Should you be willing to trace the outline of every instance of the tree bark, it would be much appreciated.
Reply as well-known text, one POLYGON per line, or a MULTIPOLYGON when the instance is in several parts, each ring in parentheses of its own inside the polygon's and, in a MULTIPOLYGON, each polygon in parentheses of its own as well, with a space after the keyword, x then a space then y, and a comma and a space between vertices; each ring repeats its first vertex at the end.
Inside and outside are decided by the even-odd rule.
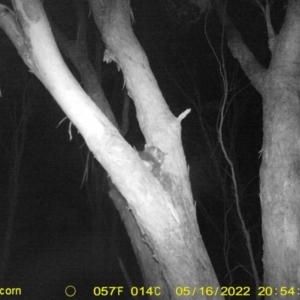
MULTIPOLYGON (((230 21, 220 0, 213 0, 214 7, 225 27, 229 48, 258 92, 263 96, 263 154, 260 175, 261 182, 260 193, 262 212, 262 228, 264 244, 264 253, 263 257, 264 269, 264 286, 271 286, 277 289, 277 296, 274 289, 271 299, 280 299, 287 294, 280 294, 280 288, 285 287, 289 288, 294 286, 295 296, 299 292, 296 287, 300 284, 300 258, 299 254, 300 244, 300 212, 299 203, 300 187, 299 183, 300 173, 300 158, 299 154, 300 136, 300 98, 299 89, 300 39, 299 33, 300 29, 300 1, 289 1, 287 11, 283 25, 278 35, 274 36, 274 31, 269 29, 269 45, 272 56, 268 71, 258 64, 254 56, 243 42, 240 34, 230 21)), ((267 25, 270 29, 270 17, 266 16, 267 25)), ((268 8, 265 11, 266 15, 270 12, 268 8)))
POLYGON ((261 189, 264 247, 265 285, 282 286, 299 286, 300 280, 299 270, 300 266, 299 250, 300 246, 300 209, 299 205, 300 193, 300 157, 299 153, 300 139, 300 99, 299 89, 300 39, 299 35, 300 25, 300 1, 290 1, 283 26, 275 41, 275 45, 272 59, 266 80, 265 80, 263 97, 264 121, 263 161, 260 174, 261 178, 261 189))
POLYGON ((188 177, 188 171, 181 142, 181 120, 186 116, 187 112, 177 118, 172 115, 164 100, 149 66, 146 56, 132 32, 130 22, 130 9, 128 1, 90 1, 95 19, 108 48, 106 58, 116 61, 124 73, 126 86, 136 106, 140 126, 147 142, 147 146, 154 146, 167 154, 158 175, 148 169, 135 150, 128 145, 117 130, 81 88, 65 65, 57 48, 42 6, 38 0, 14 0, 13 4, 18 16, 18 23, 11 16, 12 12, 7 9, 0 12, 3 21, 2 26, 13 41, 24 61, 30 69, 43 83, 82 135, 91 151, 106 170, 120 193, 126 198, 122 211, 128 211, 133 215, 139 235, 129 230, 132 242, 138 246, 134 249, 139 256, 146 286, 159 286, 163 299, 176 299, 181 298, 184 286, 192 287, 185 290, 185 295, 192 299, 221 299, 216 277, 201 238, 197 224, 195 210, 188 177), (141 254, 139 244, 147 248, 147 252, 141 254), (10 26, 6 26, 5 18, 9 18, 10 26), (207 288, 212 287, 213 295, 207 288), (196 288, 205 287, 204 290, 196 288))

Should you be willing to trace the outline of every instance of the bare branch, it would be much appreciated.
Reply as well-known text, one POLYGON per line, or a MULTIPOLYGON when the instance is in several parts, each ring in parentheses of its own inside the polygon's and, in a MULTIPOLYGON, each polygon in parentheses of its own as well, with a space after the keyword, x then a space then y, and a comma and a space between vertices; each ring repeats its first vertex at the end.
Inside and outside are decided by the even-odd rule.
POLYGON ((213 5, 218 14, 221 21, 224 27, 224 31, 228 42, 228 46, 230 49, 232 54, 239 62, 242 68, 247 76, 251 81, 254 87, 261 93, 262 91, 262 87, 266 70, 261 66, 255 58, 253 54, 249 49, 244 43, 241 35, 235 27, 226 12, 226 8, 220 0, 212 0, 213 5))

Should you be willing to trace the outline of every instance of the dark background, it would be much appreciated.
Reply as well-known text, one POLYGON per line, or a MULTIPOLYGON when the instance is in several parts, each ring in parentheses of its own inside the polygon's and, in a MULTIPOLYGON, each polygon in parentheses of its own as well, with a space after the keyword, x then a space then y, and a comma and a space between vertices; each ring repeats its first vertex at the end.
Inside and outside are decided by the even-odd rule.
MULTIPOLYGON (((23 287, 23 298, 34 299, 64 299, 63 290, 67 284, 77 285, 78 293, 77 299, 88 299, 93 286, 114 285, 128 286, 123 274, 127 273, 134 285, 142 286, 143 282, 123 224, 107 195, 106 175, 88 153, 85 143, 75 128, 71 127, 72 139, 70 140, 69 121, 56 103, 35 76, 29 72, 5 34, 0 31, 0 84, 2 95, 0 102, 0 240, 3 245, 9 218, 14 215, 8 263, 0 285, 23 287), (94 167, 100 174, 99 191, 95 200, 101 208, 95 228, 93 212, 95 202, 90 202, 88 186, 94 175, 94 167), (88 180, 83 175, 88 164, 88 180), (16 203, 12 214, 11 202, 16 203)), ((151 67, 171 111, 176 117, 189 107, 193 110, 182 123, 182 139, 190 171, 191 180, 201 233, 221 285, 254 286, 249 257, 241 227, 236 211, 230 172, 217 140, 217 128, 220 104, 224 91, 219 62, 223 54, 230 89, 225 123, 223 129, 225 146, 234 164, 239 191, 241 210, 251 237, 255 261, 262 280, 262 245, 259 194, 259 179, 260 151, 262 147, 262 105, 260 95, 256 92, 236 61, 231 55, 222 36, 222 28, 218 18, 213 11, 200 15, 197 8, 189 5, 187 1, 136 1, 131 1, 135 21, 133 25, 134 31, 148 57, 151 67), (222 177, 222 182, 217 174, 216 165, 222 177), (205 132, 209 138, 211 148, 207 142, 205 132)), ((228 12, 235 25, 241 32, 245 43, 264 67, 268 67, 270 56, 267 45, 267 36, 264 18, 258 6, 253 1, 229 1, 228 12)), ((120 124, 123 105, 123 78, 115 65, 102 63, 103 89, 120 124)), ((73 0, 57 1, 45 1, 46 11, 64 34, 71 39, 75 39, 77 30, 73 0)), ((136 120, 134 107, 132 103, 129 114, 130 128, 125 138, 137 149, 141 149, 144 142, 136 120)), ((91 62, 95 62, 95 40, 98 34, 88 7, 85 3, 88 20, 88 39, 91 62)), ((272 19, 275 30, 279 31, 284 15, 284 2, 276 1, 272 5, 272 19)), ((79 80, 77 72, 66 57, 66 62, 79 80)))

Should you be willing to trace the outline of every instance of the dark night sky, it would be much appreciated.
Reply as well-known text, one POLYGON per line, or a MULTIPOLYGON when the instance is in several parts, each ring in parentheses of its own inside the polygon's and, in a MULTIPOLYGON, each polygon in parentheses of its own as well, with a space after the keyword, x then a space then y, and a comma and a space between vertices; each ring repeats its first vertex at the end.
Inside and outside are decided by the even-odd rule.
MULTIPOLYGON (((39 81, 30 73, 5 35, 0 31, 0 84, 2 95, 0 102, 0 165, 2 171, 0 175, 1 201, 0 206, 0 237, 3 242, 9 217, 9 204, 16 190, 11 174, 17 158, 13 142, 16 138, 17 130, 22 114, 22 104, 28 108, 27 121, 23 128, 24 150, 20 158, 20 167, 17 185, 18 197, 6 280, 10 285, 29 287, 39 293, 44 285, 53 285, 53 293, 65 283, 61 278, 67 278, 83 287, 98 284, 126 284, 115 256, 120 255, 135 284, 142 284, 126 235, 121 222, 108 198, 106 184, 102 185, 101 197, 102 209, 101 219, 102 233, 100 237, 95 235, 91 218, 93 208, 87 200, 87 186, 82 183, 87 155, 86 145, 73 126, 72 130, 73 140, 69 138, 69 121, 64 119, 64 114, 39 81), (100 253, 95 251, 101 243, 100 253), (59 266, 63 260, 66 267, 59 266)), ((135 1, 131 2, 135 18, 134 31, 145 51, 163 94, 173 114, 177 116, 187 108, 192 108, 192 112, 182 123, 182 138, 191 172, 191 179, 201 232, 221 284, 229 284, 223 256, 224 205, 219 181, 213 168, 213 154, 219 162, 219 168, 225 175, 227 167, 217 142, 216 127, 220 102, 223 94, 223 87, 217 61, 208 43, 208 38, 219 58, 223 49, 228 79, 232 90, 229 95, 231 99, 224 128, 224 142, 234 162, 241 196, 241 207, 252 238, 257 265, 261 271, 262 244, 260 228, 259 185, 259 152, 262 146, 262 108, 261 97, 253 88, 236 61, 231 55, 225 43, 222 50, 222 29, 216 15, 212 11, 191 23, 191 17, 179 19, 166 8, 163 1, 135 1), (200 100, 201 119, 213 143, 213 153, 209 150, 199 123, 199 117, 194 105, 200 100)), ((242 33, 244 41, 262 65, 267 68, 270 58, 267 46, 266 31, 262 12, 250 1, 230 1, 229 14, 236 26, 242 33)), ((234 208, 227 222, 232 242, 229 258, 235 285, 252 285, 248 258, 243 257, 246 250, 234 208)), ((72 38, 76 36, 73 1, 60 1, 46 1, 46 7, 53 20, 68 37, 72 38)), ((103 88, 117 117, 121 116, 123 79, 114 66, 103 64, 103 88)), ((125 138, 138 149, 143 142, 135 116, 134 107, 130 109, 130 130, 125 138)), ((91 62, 95 59, 94 53, 96 30, 91 15, 88 22, 90 54, 91 62)), ((284 12, 278 3, 272 6, 272 15, 275 29, 279 31, 284 12)), ((226 175, 224 183, 229 194, 229 203, 233 202, 230 176, 226 175)), ((90 157, 89 164, 91 178, 93 162, 90 157)), ((191 16, 198 16, 194 9, 191 16)))

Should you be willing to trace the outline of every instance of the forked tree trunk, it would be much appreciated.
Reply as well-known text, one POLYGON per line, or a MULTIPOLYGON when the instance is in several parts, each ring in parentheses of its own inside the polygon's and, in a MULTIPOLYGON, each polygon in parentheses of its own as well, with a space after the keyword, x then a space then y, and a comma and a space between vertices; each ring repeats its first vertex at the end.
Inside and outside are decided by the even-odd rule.
MULTIPOLYGON (((231 22, 222 5, 222 0, 213 0, 214 7, 218 13, 221 21, 224 25, 229 47, 234 57, 238 59, 244 71, 263 98, 263 153, 260 174, 261 183, 260 190, 262 213, 262 228, 264 244, 264 253, 263 257, 264 269, 264 285, 276 288, 269 292, 268 299, 278 299, 288 295, 295 297, 299 295, 300 273, 300 258, 299 254, 300 244, 300 88, 299 83, 300 77, 299 73, 300 59, 300 1, 289 1, 285 18, 280 32, 275 35, 271 22, 269 2, 266 2, 265 15, 269 37, 269 47, 272 56, 269 68, 265 69, 257 62, 254 56, 243 42, 240 34, 231 22)), ((266 290, 260 288, 261 296, 265 295, 266 290)))
POLYGON ((13 4, 19 18, 17 23, 14 15, 3 6, 0 7, 0 23, 17 48, 24 61, 30 69, 43 83, 82 135, 93 154, 106 170, 115 186, 126 200, 116 196, 116 190, 112 195, 119 203, 119 211, 125 218, 125 223, 141 267, 146 286, 155 286, 160 288, 151 291, 160 293, 163 299, 177 299, 187 295, 189 299, 221 299, 217 280, 200 235, 196 219, 196 214, 190 187, 188 171, 181 142, 181 121, 188 112, 183 113, 177 118, 172 115, 164 100, 149 66, 147 57, 133 34, 130 23, 131 13, 129 2, 124 0, 90 1, 95 20, 107 45, 106 59, 115 61, 123 72, 127 89, 136 106, 138 120, 148 146, 153 146, 165 153, 165 159, 159 171, 147 168, 135 150, 127 144, 118 131, 85 93, 65 65, 55 43, 41 3, 37 0, 13 0, 13 4))

